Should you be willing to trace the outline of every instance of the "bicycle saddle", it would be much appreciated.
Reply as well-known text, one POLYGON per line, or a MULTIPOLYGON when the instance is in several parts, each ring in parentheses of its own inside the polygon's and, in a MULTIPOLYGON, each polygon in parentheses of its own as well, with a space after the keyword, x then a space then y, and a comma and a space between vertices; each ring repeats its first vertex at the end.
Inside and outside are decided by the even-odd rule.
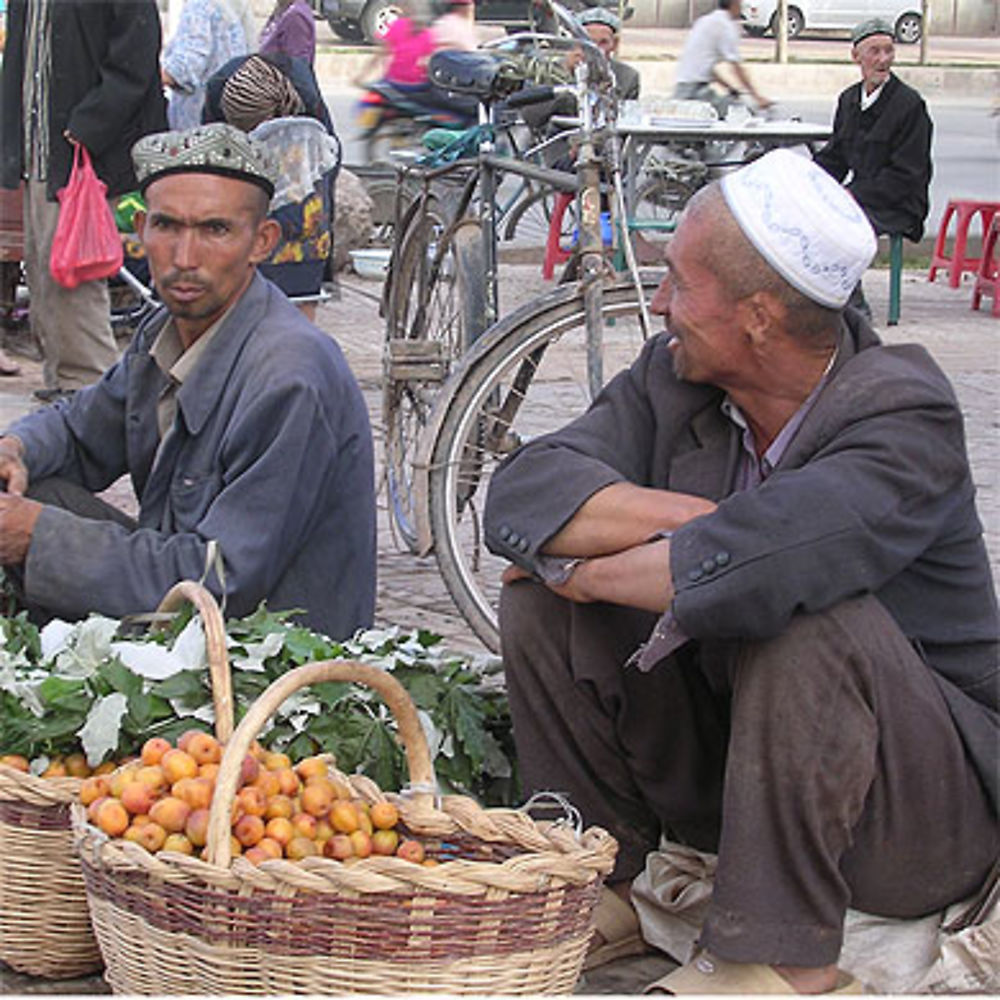
POLYGON ((440 88, 462 94, 472 95, 482 100, 494 100, 507 95, 520 87, 522 80, 513 78, 498 59, 487 53, 456 50, 443 50, 433 54, 429 63, 429 77, 440 88))

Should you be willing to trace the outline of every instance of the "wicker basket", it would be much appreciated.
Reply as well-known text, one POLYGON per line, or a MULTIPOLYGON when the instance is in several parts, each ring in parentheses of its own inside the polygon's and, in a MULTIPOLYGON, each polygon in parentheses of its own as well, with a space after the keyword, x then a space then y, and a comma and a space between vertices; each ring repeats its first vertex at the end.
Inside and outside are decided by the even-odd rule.
MULTIPOLYGON (((74 778, 43 779, 0 764, 0 959, 16 970, 34 976, 59 979, 88 975, 102 967, 100 952, 92 930, 82 873, 74 852, 69 806, 77 801, 82 781, 74 778)), ((225 738, 233 733, 233 706, 223 618, 211 594, 195 583, 186 580, 173 587, 160 604, 160 612, 174 611, 187 600, 199 610, 204 628, 213 687, 218 736, 225 738)))
POLYGON ((106 977, 115 992, 136 994, 545 993, 570 992, 578 978, 592 930, 592 913, 604 877, 611 869, 618 846, 608 833, 596 827, 579 834, 563 823, 540 824, 520 810, 483 809, 470 799, 452 795, 435 804, 432 765, 416 711, 402 685, 376 666, 328 660, 299 667, 275 681, 249 711, 224 752, 213 800, 206 861, 166 851, 153 856, 134 843, 108 838, 87 822, 82 807, 73 807, 73 821, 95 929, 107 967, 106 977), (289 695, 308 684, 331 680, 359 682, 375 689, 395 714, 407 759, 412 788, 408 795, 385 795, 363 775, 349 778, 355 793, 370 803, 388 798, 398 807, 405 832, 420 838, 438 864, 432 868, 395 857, 372 856, 348 864, 317 856, 300 861, 268 860, 256 867, 230 853, 230 816, 242 758, 268 718, 289 695))

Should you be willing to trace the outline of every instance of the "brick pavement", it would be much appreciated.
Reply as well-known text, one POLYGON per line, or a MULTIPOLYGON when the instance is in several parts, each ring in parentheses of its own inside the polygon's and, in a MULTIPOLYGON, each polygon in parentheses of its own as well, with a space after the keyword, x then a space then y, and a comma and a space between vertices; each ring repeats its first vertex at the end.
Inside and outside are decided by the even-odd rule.
MULTIPOLYGON (((986 311, 971 312, 969 283, 952 290, 940 280, 930 285, 921 271, 904 272, 901 323, 895 328, 878 327, 889 342, 915 341, 925 345, 952 379, 965 416, 969 451, 995 579, 1000 581, 1000 371, 1000 323, 986 311)), ((456 611, 437 572, 433 556, 420 560, 396 548, 388 527, 384 492, 379 493, 379 594, 377 614, 379 621, 435 629, 455 648, 482 653, 482 648, 456 611)), ((377 450, 381 442, 379 415, 382 328, 377 303, 379 285, 351 276, 345 278, 341 301, 322 305, 317 319, 323 329, 337 336, 362 386, 371 410, 377 450)), ((615 962, 582 978, 577 992, 597 994, 637 994, 649 982, 668 971, 672 963, 659 954, 615 962)), ((0 966, 0 994, 100 993, 108 991, 99 976, 57 984, 17 975, 0 966)), ((0 426, 32 407, 30 391, 42 383, 38 362, 24 361, 24 375, 0 381, 0 426)), ((537 266, 509 264, 505 265, 501 296, 507 309, 545 288, 537 266)), ((871 271, 865 278, 866 293, 879 320, 887 315, 887 271, 871 271)), ((122 504, 130 502, 127 486, 119 486, 115 495, 122 504)))

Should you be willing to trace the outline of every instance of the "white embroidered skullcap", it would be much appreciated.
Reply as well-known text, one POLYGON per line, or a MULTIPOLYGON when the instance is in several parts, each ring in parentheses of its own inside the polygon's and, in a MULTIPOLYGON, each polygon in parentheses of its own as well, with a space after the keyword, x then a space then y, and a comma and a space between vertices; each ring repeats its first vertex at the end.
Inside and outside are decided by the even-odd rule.
POLYGON ((795 288, 819 304, 838 309, 844 306, 878 248, 875 235, 861 207, 844 188, 809 158, 786 149, 777 149, 723 178, 720 185, 728 206, 741 229, 770 265, 795 288))

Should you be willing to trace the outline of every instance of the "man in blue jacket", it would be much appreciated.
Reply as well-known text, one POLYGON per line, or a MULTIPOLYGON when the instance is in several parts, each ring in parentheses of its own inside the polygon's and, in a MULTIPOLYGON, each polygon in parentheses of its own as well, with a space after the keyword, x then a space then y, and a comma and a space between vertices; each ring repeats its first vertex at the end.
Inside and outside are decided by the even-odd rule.
POLYGON ((135 189, 136 181, 129 153, 134 142, 144 135, 166 128, 166 107, 158 72, 161 41, 160 17, 155 0, 9 0, 7 38, 0 81, 0 185, 11 190, 24 183, 25 268, 31 297, 30 326, 42 349, 44 387, 35 394, 46 401, 96 381, 118 355, 111 327, 108 291, 105 281, 86 282, 71 290, 53 280, 48 263, 59 214, 57 192, 68 182, 75 142, 89 151, 96 171, 112 198, 135 189))
POLYGON ((273 609, 299 609, 308 625, 339 639, 372 622, 375 592, 375 519, 372 441, 365 402, 337 344, 307 321, 281 291, 256 273, 278 240, 278 224, 266 217, 277 166, 255 141, 227 124, 147 136, 133 150, 137 173, 148 207, 135 218, 163 308, 140 327, 129 349, 98 383, 16 422, 0 440, 0 476, 8 490, 0 499, 0 562, 17 576, 26 602, 40 616, 82 617, 92 610, 117 617, 154 608, 174 582, 201 577, 234 615, 248 614, 265 598, 273 609), (140 504, 137 522, 92 496, 128 472, 140 504))

